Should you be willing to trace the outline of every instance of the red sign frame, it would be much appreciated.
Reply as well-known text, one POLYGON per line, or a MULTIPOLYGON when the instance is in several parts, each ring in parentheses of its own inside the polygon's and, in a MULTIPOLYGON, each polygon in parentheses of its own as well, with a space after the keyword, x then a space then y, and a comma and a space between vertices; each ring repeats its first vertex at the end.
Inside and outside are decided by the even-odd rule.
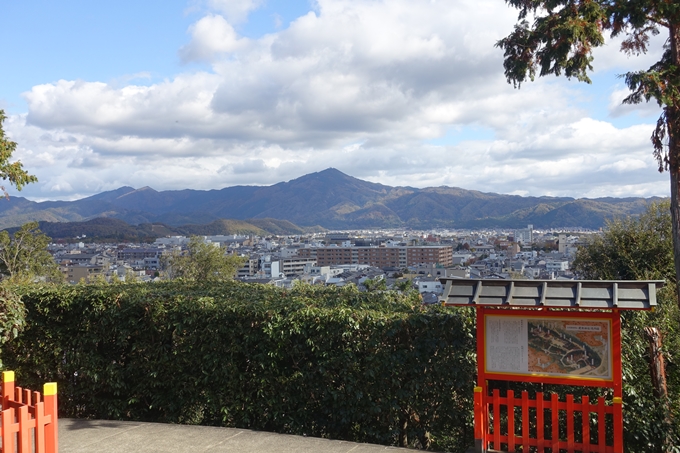
POLYGON ((580 311, 556 311, 513 309, 495 309, 478 306, 476 310, 477 314, 477 352, 478 382, 483 382, 488 379, 495 380, 521 381, 554 384, 613 388, 616 396, 620 396, 622 383, 621 351, 620 315, 618 310, 606 312, 580 311), (560 319, 605 320, 610 322, 611 363, 610 378, 593 378, 569 376, 561 377, 538 373, 505 373, 488 370, 487 363, 486 346, 487 342, 486 321, 487 316, 518 317, 527 319, 534 318, 551 318, 560 319))
MULTIPOLYGON (((604 445, 604 399, 600 398, 600 439, 601 444, 597 446, 588 444, 585 451, 623 453, 622 378, 621 345, 621 326, 619 310, 605 311, 560 310, 556 311, 507 308, 489 308, 480 305, 476 307, 477 323, 477 386, 475 390, 475 450, 486 453, 488 441, 494 442, 494 450, 498 450, 502 441, 514 446, 514 428, 509 420, 508 436, 501 437, 497 416, 494 420, 494 435, 489 430, 489 407, 493 406, 497 411, 503 403, 509 407, 516 403, 511 390, 503 401, 496 390, 493 396, 489 394, 487 380, 499 380, 531 382, 590 387, 613 388, 612 406, 606 411, 613 415, 614 444, 610 447, 604 445), (549 376, 542 374, 528 374, 488 372, 486 368, 486 317, 491 316, 537 318, 606 320, 610 322, 611 379, 549 376)), ((531 444, 537 446, 546 446, 553 449, 565 449, 570 452, 575 451, 573 427, 567 426, 567 442, 561 442, 557 431, 553 431, 552 440, 534 440, 531 444)), ((553 395, 551 405, 553 417, 553 428, 558 426, 557 414, 562 405, 556 400, 557 395, 553 395)), ((540 418, 538 425, 542 424, 543 405, 548 403, 543 401, 543 394, 539 393, 534 403, 540 418)), ((568 415, 573 417, 574 405, 572 395, 568 395, 565 407, 568 415)), ((525 391, 521 403, 524 408, 524 417, 528 414, 529 402, 525 391)), ((583 417, 586 421, 590 410, 587 397, 583 397, 582 407, 586 408, 583 417)), ((520 440, 526 445, 530 442, 527 431, 520 440)))

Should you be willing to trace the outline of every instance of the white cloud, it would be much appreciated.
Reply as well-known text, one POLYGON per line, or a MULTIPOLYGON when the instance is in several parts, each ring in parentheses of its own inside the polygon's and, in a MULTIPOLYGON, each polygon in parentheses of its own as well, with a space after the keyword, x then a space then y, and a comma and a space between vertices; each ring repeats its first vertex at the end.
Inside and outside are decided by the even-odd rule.
POLYGON ((239 38, 235 30, 222 16, 210 14, 204 17, 190 27, 189 31, 192 37, 190 43, 180 48, 179 53, 182 62, 201 61, 210 61, 222 54, 226 54, 234 52, 247 45, 247 38, 239 38))
POLYGON ((621 117, 628 114, 637 113, 642 116, 658 117, 661 113, 661 109, 657 102, 652 98, 649 103, 644 101, 639 104, 623 104, 623 100, 630 95, 630 90, 626 87, 614 89, 610 94, 608 107, 610 115, 615 118, 621 117))
POLYGON ((242 22, 246 19, 249 13, 259 8, 264 2, 264 0, 206 0, 207 6, 212 9, 221 12, 232 23, 242 22))
MULTIPOLYGON (((573 195, 622 192, 616 188, 625 174, 628 193, 651 195, 666 193, 665 175, 656 174, 649 143, 651 123, 619 129, 608 122, 594 120, 578 101, 583 95, 575 85, 559 79, 540 80, 515 90, 503 80, 502 53, 493 43, 512 30, 517 12, 494 0, 429 1, 397 0, 318 0, 315 10, 293 21, 287 28, 252 41, 238 36, 231 26, 261 4, 256 1, 232 2, 212 0, 208 5, 220 14, 208 14, 190 27, 191 41, 179 51, 184 61, 211 60, 211 71, 188 72, 149 86, 65 80, 35 86, 25 97, 29 107, 28 115, 13 117, 8 128, 18 139, 21 158, 41 178, 41 185, 25 190, 33 197, 71 197, 129 185, 137 187, 212 189, 237 184, 269 184, 333 166, 357 177, 393 185, 445 185, 507 193, 573 195), (448 147, 427 144, 452 129, 466 138, 448 147), (492 132, 485 140, 464 134, 473 128, 492 132)), ((608 68, 620 64, 611 54, 602 54, 608 68)))
POLYGON ((662 32, 658 36, 651 36, 647 53, 639 55, 629 55, 621 51, 621 44, 626 37, 622 35, 615 38, 611 38, 606 34, 605 45, 595 49, 593 53, 594 57, 593 68, 597 71, 604 71, 615 70, 620 73, 624 73, 628 71, 635 71, 649 68, 652 64, 660 59, 663 53, 663 47, 664 43, 668 37, 667 32, 662 32))

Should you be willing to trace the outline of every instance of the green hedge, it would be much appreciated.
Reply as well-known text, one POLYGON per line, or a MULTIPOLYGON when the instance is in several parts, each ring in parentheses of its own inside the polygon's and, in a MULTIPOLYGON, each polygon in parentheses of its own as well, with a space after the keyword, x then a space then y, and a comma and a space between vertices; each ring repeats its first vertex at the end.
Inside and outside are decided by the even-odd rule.
POLYGON ((21 383, 36 388, 46 381, 57 381, 61 416, 154 421, 229 426, 392 445, 428 446, 436 449, 459 450, 472 444, 472 399, 475 374, 473 320, 466 310, 449 310, 439 307, 423 308, 415 295, 401 295, 393 292, 361 293, 352 287, 342 289, 301 286, 289 291, 267 286, 236 283, 204 285, 171 282, 158 284, 18 288, 27 309, 26 330, 2 349, 5 368, 15 370, 21 383))

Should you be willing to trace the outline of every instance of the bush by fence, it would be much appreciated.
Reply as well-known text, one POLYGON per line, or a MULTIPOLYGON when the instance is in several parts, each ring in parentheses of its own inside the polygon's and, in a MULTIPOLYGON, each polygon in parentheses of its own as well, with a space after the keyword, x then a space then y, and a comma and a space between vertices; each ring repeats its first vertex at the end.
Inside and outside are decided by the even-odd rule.
POLYGON ((26 328, 17 339, 5 345, 2 356, 6 367, 14 369, 28 386, 56 380, 60 389, 60 411, 63 416, 123 419, 230 426, 393 445, 418 445, 454 450, 470 446, 472 439, 472 400, 475 371, 473 320, 467 311, 422 307, 416 296, 393 293, 360 293, 354 288, 337 289, 302 286, 289 290, 233 282, 207 285, 168 282, 163 284, 18 288, 27 309, 26 328))

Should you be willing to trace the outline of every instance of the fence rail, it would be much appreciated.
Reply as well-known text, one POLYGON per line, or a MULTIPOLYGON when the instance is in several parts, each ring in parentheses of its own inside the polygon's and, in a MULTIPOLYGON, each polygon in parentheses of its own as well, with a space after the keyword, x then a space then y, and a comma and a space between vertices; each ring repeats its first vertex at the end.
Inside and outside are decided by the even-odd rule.
POLYGON ((5 370, 2 374, 2 411, 0 417, 0 428, 1 442, 0 453, 58 453, 57 384, 53 383, 44 384, 42 393, 15 386, 14 372, 5 370))
POLYGON ((475 404, 481 406, 486 417, 486 421, 478 420, 479 424, 486 432, 480 434, 484 444, 484 451, 490 447, 496 450, 514 452, 520 448, 524 452, 545 452, 547 448, 552 452, 613 453, 623 448, 616 441, 621 438, 621 424, 617 423, 621 418, 621 402, 615 399, 614 404, 606 404, 604 397, 600 397, 592 404, 587 396, 582 396, 580 402, 576 402, 571 394, 567 395, 565 401, 560 401, 557 394, 551 394, 547 401, 542 392, 536 392, 536 399, 530 399, 528 392, 523 391, 518 399, 512 390, 508 390, 506 396, 501 396, 499 389, 494 389, 492 395, 483 395, 478 390, 475 394, 475 404))

